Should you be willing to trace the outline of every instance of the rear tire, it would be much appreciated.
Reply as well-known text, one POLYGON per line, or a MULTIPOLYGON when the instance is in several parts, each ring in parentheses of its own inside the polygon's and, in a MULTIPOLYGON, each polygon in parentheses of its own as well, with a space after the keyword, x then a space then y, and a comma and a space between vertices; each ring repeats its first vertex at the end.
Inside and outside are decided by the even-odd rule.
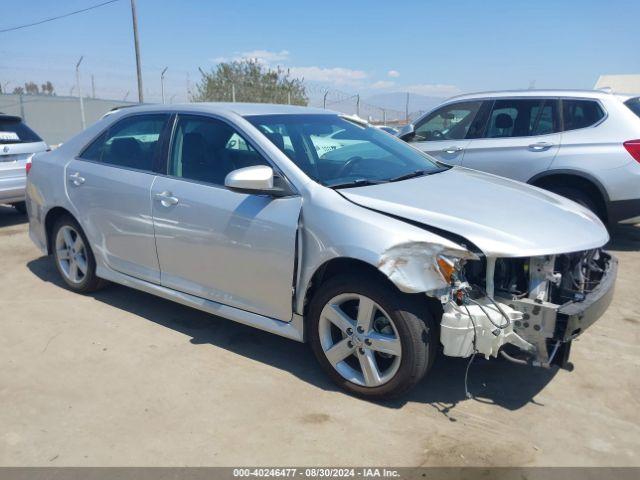
POLYGON ((21 214, 24 215, 27 213, 26 202, 22 201, 24 202, 18 202, 11 205, 21 214))
POLYGON ((418 296, 403 294, 385 280, 356 275, 342 275, 333 278, 321 285, 311 300, 308 317, 309 338, 312 349, 321 366, 335 383, 352 394, 369 399, 386 399, 400 396, 416 385, 425 375, 432 365, 437 349, 435 322, 426 302, 418 296))
POLYGON ((107 281, 96 276, 96 262, 88 241, 80 225, 71 216, 63 216, 55 222, 52 233, 52 245, 54 260, 57 270, 70 290, 80 293, 89 293, 98 290, 106 285, 107 281))

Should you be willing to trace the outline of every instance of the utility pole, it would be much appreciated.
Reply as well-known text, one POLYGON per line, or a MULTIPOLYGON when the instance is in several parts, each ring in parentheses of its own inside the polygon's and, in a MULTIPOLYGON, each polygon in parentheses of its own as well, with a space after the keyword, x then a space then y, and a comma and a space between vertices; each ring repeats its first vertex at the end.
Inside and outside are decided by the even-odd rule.
POLYGON ((327 96, 329 92, 329 90, 328 90, 326 91, 325 92, 323 98, 323 108, 326 109, 326 104, 327 96))
POLYGON ((139 103, 143 103, 143 91, 141 69, 140 56, 138 36, 138 29, 137 20, 136 5, 135 0, 131 0, 131 4, 132 16, 134 39, 134 43, 136 62, 137 75, 138 97, 139 103))
POLYGON ((81 126, 83 131, 85 128, 85 116, 84 105, 80 83, 80 77, 79 68, 81 63, 83 59, 83 56, 81 56, 76 65, 76 85, 79 97, 80 106, 81 120, 81 126))
POLYGON ((165 102, 164 80, 164 76, 166 71, 167 71, 168 67, 166 67, 162 70, 161 75, 161 90, 162 104, 166 103, 165 102))
POLYGON ((92 73, 91 77, 92 93, 92 98, 94 99, 96 98, 95 91, 95 87, 94 76, 92 73))
POLYGON ((356 114, 359 118, 360 116, 360 96, 358 93, 356 96, 356 114))
POLYGON ((288 95, 288 104, 291 105, 291 93, 289 90, 288 95))
POLYGON ((405 118, 407 123, 409 123, 409 92, 407 92, 406 95, 405 114, 405 118))
POLYGON ((235 103, 236 101, 236 97, 235 84, 233 83, 231 84, 232 102, 235 103))
POLYGON ((382 110, 382 122, 385 126, 386 124, 386 111, 384 108, 380 110, 382 110))

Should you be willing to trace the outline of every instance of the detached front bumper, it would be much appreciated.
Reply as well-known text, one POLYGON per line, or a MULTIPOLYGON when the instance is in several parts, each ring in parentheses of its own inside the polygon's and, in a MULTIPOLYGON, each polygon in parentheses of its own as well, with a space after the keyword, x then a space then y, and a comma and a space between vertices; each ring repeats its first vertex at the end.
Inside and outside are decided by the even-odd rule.
POLYGON ((618 260, 607 252, 601 251, 604 261, 604 267, 603 272, 596 286, 579 300, 569 301, 560 305, 547 302, 542 302, 527 298, 516 300, 499 299, 523 315, 522 321, 515 321, 514 332, 536 347, 536 355, 535 364, 546 365, 553 363, 562 366, 567 365, 571 341, 583 332, 604 314, 611 303, 614 292, 615 281, 617 276, 618 260))
MULTIPOLYGON (((445 355, 463 357, 471 355, 474 351, 487 357, 496 356, 501 352, 509 358, 515 360, 502 347, 508 347, 510 352, 514 348, 525 354, 525 358, 515 359, 519 364, 523 362, 538 366, 547 366, 554 364, 567 368, 571 342, 575 338, 601 317, 611 303, 613 296, 618 264, 617 259, 608 253, 598 249, 597 256, 592 252, 590 257, 574 258, 568 269, 583 268, 583 261, 590 261, 590 272, 575 289, 570 271, 565 271, 568 280, 562 284, 558 281, 549 301, 543 301, 537 298, 507 298, 496 296, 494 300, 487 296, 475 299, 464 299, 460 304, 450 301, 445 305, 441 325, 441 340, 445 355)), ((548 262, 555 262, 553 257, 548 262)))
POLYGON ((603 315, 611 303, 614 292, 615 281, 617 276, 618 264, 617 258, 607 253, 609 257, 607 267, 599 283, 590 293, 586 295, 584 300, 579 302, 571 302, 563 305, 558 308, 557 314, 555 338, 564 342, 569 341, 576 337, 603 315))

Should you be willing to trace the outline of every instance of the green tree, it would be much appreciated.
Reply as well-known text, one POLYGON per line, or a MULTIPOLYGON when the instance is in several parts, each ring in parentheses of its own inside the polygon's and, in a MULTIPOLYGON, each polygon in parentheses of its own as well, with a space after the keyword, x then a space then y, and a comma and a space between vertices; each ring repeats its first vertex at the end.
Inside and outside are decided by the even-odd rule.
POLYGON ((49 95, 54 95, 55 88, 51 82, 47 80, 47 82, 42 84, 41 86, 41 90, 42 94, 49 95))
POLYGON ((282 104, 307 105, 308 99, 303 79, 292 78, 290 72, 279 67, 275 70, 267 68, 255 60, 248 59, 244 60, 220 63, 210 73, 202 72, 202 77, 196 87, 196 93, 192 95, 191 100, 195 102, 216 101, 232 101, 235 90, 235 101, 242 102, 275 103, 282 104))
POLYGON ((33 82, 26 82, 24 87, 27 94, 30 95, 36 95, 40 93, 39 88, 37 84, 33 82))

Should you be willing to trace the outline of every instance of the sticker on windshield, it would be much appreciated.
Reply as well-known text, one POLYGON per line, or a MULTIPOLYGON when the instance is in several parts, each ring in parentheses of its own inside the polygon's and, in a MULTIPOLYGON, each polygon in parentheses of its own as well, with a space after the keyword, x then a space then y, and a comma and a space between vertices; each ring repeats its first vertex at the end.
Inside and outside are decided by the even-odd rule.
POLYGON ((19 141, 19 138, 16 132, 6 132, 0 131, 0 140, 14 140, 19 141))

